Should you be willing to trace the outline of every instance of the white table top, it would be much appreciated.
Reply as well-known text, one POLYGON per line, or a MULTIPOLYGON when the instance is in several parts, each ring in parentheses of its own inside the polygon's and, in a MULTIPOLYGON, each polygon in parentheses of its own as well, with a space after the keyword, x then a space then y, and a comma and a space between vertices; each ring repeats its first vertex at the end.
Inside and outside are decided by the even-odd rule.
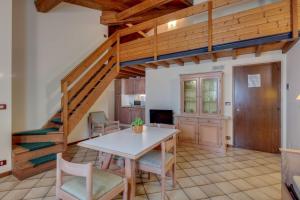
POLYGON ((144 126, 143 133, 139 134, 134 134, 131 128, 112 133, 99 137, 81 142, 77 145, 91 149, 113 154, 132 159, 137 159, 152 149, 163 141, 180 132, 176 129, 163 128, 151 127, 144 126))

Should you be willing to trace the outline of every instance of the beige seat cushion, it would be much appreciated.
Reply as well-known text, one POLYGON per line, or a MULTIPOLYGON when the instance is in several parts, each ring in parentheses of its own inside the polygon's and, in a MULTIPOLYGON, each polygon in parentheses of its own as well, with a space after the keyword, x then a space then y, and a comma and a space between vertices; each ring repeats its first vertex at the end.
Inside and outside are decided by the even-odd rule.
MULTIPOLYGON (((123 180, 122 177, 116 175, 105 171, 99 170, 95 168, 94 170, 93 168, 93 199, 98 199, 108 192, 110 191, 115 187, 121 184, 123 180)), ((87 199, 86 188, 86 178, 82 177, 74 177, 69 180, 65 181, 66 182, 62 185, 61 189, 75 197, 81 200, 83 200, 87 199)))
MULTIPOLYGON (((155 150, 153 150, 143 156, 138 160, 138 164, 148 165, 149 166, 157 168, 161 168, 161 160, 162 162, 161 155, 161 151, 155 150)), ((166 151, 165 157, 165 161, 166 163, 175 156, 171 153, 167 153, 166 151)))
POLYGON ((293 183, 294 189, 298 198, 300 198, 300 176, 293 176, 293 183))

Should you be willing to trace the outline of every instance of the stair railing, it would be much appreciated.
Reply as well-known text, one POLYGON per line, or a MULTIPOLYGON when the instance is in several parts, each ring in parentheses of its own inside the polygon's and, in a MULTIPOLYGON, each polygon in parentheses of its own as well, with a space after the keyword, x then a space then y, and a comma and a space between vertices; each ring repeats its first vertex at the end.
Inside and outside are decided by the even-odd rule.
POLYGON ((117 32, 112 35, 102 44, 85 59, 61 80, 62 102, 61 101, 62 111, 61 116, 63 123, 63 128, 65 139, 65 145, 66 145, 68 135, 83 116, 85 113, 80 113, 78 108, 84 106, 84 104, 89 104, 87 100, 88 97, 91 96, 91 91, 94 89, 104 88, 108 85, 106 82, 106 86, 98 86, 101 81, 105 81, 105 77, 109 74, 111 70, 118 73, 120 69, 119 49, 120 41, 119 35, 117 32), (70 119, 72 117, 77 122, 70 125, 70 119))

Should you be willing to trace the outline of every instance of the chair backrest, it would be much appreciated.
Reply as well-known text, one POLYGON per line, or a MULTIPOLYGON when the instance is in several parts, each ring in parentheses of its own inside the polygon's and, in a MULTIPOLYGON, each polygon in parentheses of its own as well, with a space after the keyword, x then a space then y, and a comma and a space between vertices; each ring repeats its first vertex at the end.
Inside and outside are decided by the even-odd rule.
MULTIPOLYGON (((165 152, 169 152, 173 147, 173 154, 174 152, 174 148, 176 152, 175 146, 176 142, 176 136, 173 136, 173 137, 161 144, 165 146, 164 149, 165 147, 165 152)), ((176 126, 175 125, 163 124, 159 124, 153 123, 149 125, 152 127, 167 128, 172 129, 176 129, 176 126)))
POLYGON ((62 158, 62 154, 60 153, 58 154, 57 155, 57 163, 56 176, 57 174, 56 180, 57 178, 56 186, 56 190, 58 191, 62 191, 61 188, 62 184, 63 186, 62 172, 75 176, 85 177, 86 179, 87 199, 92 199, 92 167, 93 167, 92 163, 82 164, 72 163, 67 161, 62 158))
POLYGON ((99 123, 101 124, 107 121, 108 121, 108 120, 104 111, 100 111, 96 112, 91 112, 89 115, 89 116, 93 123, 94 122, 99 123))

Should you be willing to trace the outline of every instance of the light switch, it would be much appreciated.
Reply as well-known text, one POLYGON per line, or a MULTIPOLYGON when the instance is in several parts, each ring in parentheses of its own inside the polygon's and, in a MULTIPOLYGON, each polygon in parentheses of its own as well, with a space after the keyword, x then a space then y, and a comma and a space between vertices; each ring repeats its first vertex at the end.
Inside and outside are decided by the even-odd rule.
POLYGON ((7 105, 5 104, 0 104, 0 110, 6 110, 7 109, 7 105))

